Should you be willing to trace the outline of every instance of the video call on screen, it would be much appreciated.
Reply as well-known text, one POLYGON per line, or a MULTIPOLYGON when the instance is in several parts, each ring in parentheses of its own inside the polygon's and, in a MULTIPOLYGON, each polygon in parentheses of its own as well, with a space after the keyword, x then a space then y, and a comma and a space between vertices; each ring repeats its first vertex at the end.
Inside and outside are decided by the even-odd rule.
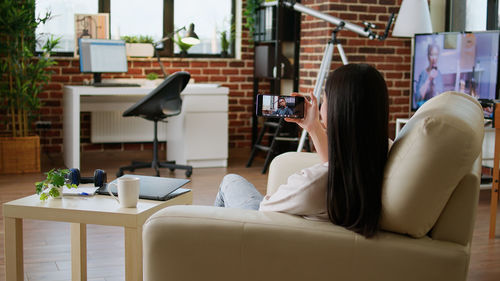
POLYGON ((413 78, 411 104, 412 110, 416 110, 425 102, 434 96, 447 91, 455 91, 465 93, 479 99, 493 100, 497 98, 496 95, 498 68, 499 31, 490 32, 458 33, 418 34, 415 37, 414 62, 412 72, 413 78))
POLYGON ((289 96, 278 96, 262 95, 262 116, 291 116, 295 114, 296 101, 295 97, 289 96), (284 99, 286 103, 286 107, 283 107, 282 100, 284 99))

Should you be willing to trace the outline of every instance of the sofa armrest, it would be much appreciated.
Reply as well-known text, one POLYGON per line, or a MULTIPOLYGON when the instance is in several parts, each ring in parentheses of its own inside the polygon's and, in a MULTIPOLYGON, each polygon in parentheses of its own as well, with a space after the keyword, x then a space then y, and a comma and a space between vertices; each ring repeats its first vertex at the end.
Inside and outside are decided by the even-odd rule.
POLYGON ((314 165, 320 163, 320 159, 317 153, 297 152, 288 152, 279 155, 275 157, 271 163, 269 168, 269 172, 267 188, 267 195, 273 194, 281 184, 285 184, 287 180, 290 175, 303 169, 314 165))
POLYGON ((204 280, 285 280, 289 281, 308 280, 353 280, 390 281, 401 280, 401 276, 405 276, 406 280, 425 281, 444 280, 465 280, 468 257, 467 247, 457 244, 433 240, 428 237, 417 239, 398 234, 381 232, 376 238, 367 239, 353 232, 327 222, 307 220, 300 217, 282 213, 246 210, 205 206, 171 206, 158 212, 148 219, 143 228, 144 280, 152 281, 165 280, 187 281, 204 280))

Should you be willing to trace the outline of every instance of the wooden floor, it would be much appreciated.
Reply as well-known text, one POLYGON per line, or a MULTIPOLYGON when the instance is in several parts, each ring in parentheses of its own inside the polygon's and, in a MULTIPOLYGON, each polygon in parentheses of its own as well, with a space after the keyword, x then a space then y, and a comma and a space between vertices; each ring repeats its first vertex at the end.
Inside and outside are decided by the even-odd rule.
MULTIPOLYGON (((25 280, 33 281, 38 280, 57 281, 71 279, 70 248, 69 224, 43 221, 24 220, 24 244, 25 280)), ((124 280, 124 241, 122 228, 105 226, 89 225, 87 230, 88 248, 88 280, 99 281, 107 281, 124 280)), ((500 281, 500 221, 497 222, 496 238, 492 240, 488 239, 489 215, 489 203, 490 197, 489 190, 483 190, 481 194, 474 233, 470 266, 468 281, 500 281)), ((194 204, 205 205, 211 205, 215 197, 219 183, 226 173, 237 173, 247 178, 264 194, 268 176, 260 173, 264 159, 260 156, 255 159, 253 167, 246 169, 245 164, 249 154, 249 150, 231 150, 228 168, 215 168, 195 169, 188 187, 193 190, 194 204)), ((34 182, 41 180, 44 174, 10 175, 0 175, 0 203, 6 202, 35 193, 34 182)), ((87 153, 82 155, 82 176, 91 176, 94 169, 105 169, 108 173, 108 181, 113 179, 118 167, 128 163, 129 155, 106 152, 107 153, 87 153)), ((2 228, 0 232, 0 280, 5 280, 3 250, 4 246, 3 217, 0 217, 2 228)), ((61 159, 49 159, 43 162, 42 170, 46 171, 51 168, 63 166, 61 159)), ((181 170, 174 173, 164 170, 162 176, 185 178, 184 174, 181 170)), ((145 169, 135 173, 152 175, 151 170, 145 169)))

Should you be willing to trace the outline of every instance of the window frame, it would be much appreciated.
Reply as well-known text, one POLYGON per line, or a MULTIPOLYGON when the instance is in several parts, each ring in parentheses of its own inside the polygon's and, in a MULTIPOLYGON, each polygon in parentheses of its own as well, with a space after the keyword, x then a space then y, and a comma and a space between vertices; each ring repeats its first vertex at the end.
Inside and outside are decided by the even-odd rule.
POLYGON ((487 5, 487 18, 486 29, 489 30, 495 30, 500 29, 498 25, 499 18, 498 7, 498 1, 500 0, 488 0, 487 5))
MULTIPOLYGON (((163 0, 163 38, 174 31, 174 0, 163 0)), ((172 40, 168 40, 163 44, 164 48, 158 51, 159 57, 176 57, 199 58, 221 58, 220 54, 189 53, 185 56, 182 56, 173 52, 174 43, 172 40)), ((109 13, 109 20, 111 21, 112 15, 110 11, 111 0, 98 0, 98 13, 109 13)), ((231 11, 232 15, 231 20, 231 26, 236 26, 236 0, 231 0, 231 11)), ((236 39, 232 40, 230 38, 230 50, 229 55, 224 58, 236 58, 236 39)), ((62 57, 73 57, 74 53, 72 52, 54 52, 52 55, 62 57)), ((35 52, 38 54, 41 52, 35 52)))
MULTIPOLYGON (((163 30, 163 38, 170 34, 174 31, 174 0, 164 0, 164 4, 163 17, 164 21, 163 30)), ((215 54, 189 53, 183 57, 181 54, 177 54, 173 53, 173 40, 167 40, 164 44, 164 49, 159 51, 158 52, 161 57, 177 57, 200 58, 219 58, 222 56, 219 54, 215 54)), ((231 0, 231 26, 235 26, 236 22, 236 0, 231 0)), ((230 39, 230 55, 224 58, 236 58, 235 49, 236 41, 230 39)), ((110 0, 98 0, 103 1, 110 2, 110 0)), ((236 33, 236 29, 234 32, 236 33)))
MULTIPOLYGON (((500 0, 487 0, 486 25, 486 30, 500 30, 499 23, 499 13, 498 9, 500 0)), ((465 0, 446 0, 445 19, 445 32, 453 32, 452 23, 453 20, 458 20, 451 18, 454 16, 452 10, 454 5, 463 6, 460 10, 464 11, 464 9, 466 2, 465 0)), ((458 19, 459 23, 462 20, 465 27, 465 18, 462 19, 458 19)))

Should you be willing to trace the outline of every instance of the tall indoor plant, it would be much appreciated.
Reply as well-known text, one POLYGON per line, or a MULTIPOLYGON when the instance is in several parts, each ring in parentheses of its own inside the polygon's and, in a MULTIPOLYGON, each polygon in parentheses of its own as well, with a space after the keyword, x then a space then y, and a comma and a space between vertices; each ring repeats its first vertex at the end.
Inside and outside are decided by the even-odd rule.
POLYGON ((37 26, 46 22, 50 17, 50 12, 41 17, 35 17, 35 0, 18 1, 14 0, 3 0, 0 4, 0 37, 1 41, 0 48, 0 108, 2 115, 8 117, 4 120, 6 132, 10 133, 10 137, 1 137, 0 142, 0 173, 33 172, 40 171, 40 165, 39 136, 33 136, 32 127, 41 104, 39 95, 50 79, 52 73, 46 69, 56 63, 50 56, 51 50, 57 45, 58 39, 50 38, 43 47, 43 54, 35 56, 34 52, 37 41, 35 33, 37 26), (33 156, 38 159, 29 160, 33 156))

